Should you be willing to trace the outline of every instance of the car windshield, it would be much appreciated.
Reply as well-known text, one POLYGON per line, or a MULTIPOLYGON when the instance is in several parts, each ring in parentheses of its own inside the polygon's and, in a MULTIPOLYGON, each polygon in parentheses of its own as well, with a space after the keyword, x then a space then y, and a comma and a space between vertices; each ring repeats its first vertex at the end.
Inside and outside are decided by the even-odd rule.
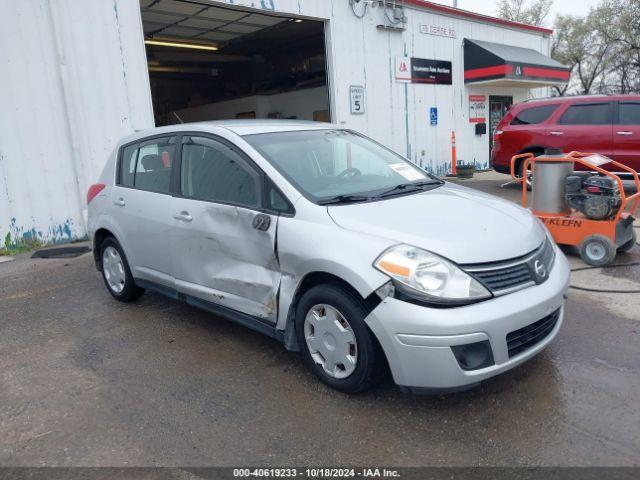
POLYGON ((246 135, 244 139, 255 148, 307 197, 320 204, 357 202, 416 192, 444 183, 408 162, 398 155, 367 138, 348 130, 332 129, 323 129, 246 135))

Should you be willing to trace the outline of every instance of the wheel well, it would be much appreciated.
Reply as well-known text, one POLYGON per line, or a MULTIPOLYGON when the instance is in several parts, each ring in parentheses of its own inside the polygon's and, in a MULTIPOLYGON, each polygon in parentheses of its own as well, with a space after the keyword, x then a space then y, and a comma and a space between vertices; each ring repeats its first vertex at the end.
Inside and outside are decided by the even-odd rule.
POLYGON ((101 270, 100 249, 101 244, 106 238, 110 236, 115 236, 108 229, 100 228, 95 232, 93 240, 93 251, 95 263, 98 270, 101 270))
MULTIPOLYGON (((306 292, 317 285, 326 284, 331 284, 340 286, 351 292, 357 298, 361 300, 365 306, 367 314, 371 312, 381 301, 380 297, 374 292, 365 298, 350 284, 338 276, 325 272, 311 272, 304 276, 295 293, 288 312, 285 333, 284 343, 286 348, 293 351, 299 351, 299 347, 295 331, 295 314, 298 302, 306 292)), ((376 342, 378 342, 374 334, 371 333, 376 342)))
MULTIPOLYGON (((534 155, 543 154, 545 154, 544 153, 546 149, 545 147, 535 146, 531 146, 533 147, 529 147, 525 148, 518 152, 518 154, 529 153, 533 153, 534 155)), ((524 159, 518 159, 520 160, 516 161, 515 168, 515 172, 517 176, 519 176, 520 168, 524 159)))
POLYGON ((338 285, 348 290, 358 298, 362 300, 367 309, 367 313, 371 312, 381 301, 378 295, 374 292, 364 299, 355 288, 343 279, 335 275, 324 272, 313 272, 306 275, 300 283, 293 300, 291 307, 295 306, 300 298, 309 290, 314 287, 321 284, 331 284, 338 285))

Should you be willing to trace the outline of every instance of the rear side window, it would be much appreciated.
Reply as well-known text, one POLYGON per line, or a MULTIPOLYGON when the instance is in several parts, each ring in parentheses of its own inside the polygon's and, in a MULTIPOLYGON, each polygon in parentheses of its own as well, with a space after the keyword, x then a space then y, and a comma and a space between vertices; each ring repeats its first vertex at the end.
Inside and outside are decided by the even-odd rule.
POLYGON ((619 125, 640 125, 640 103, 620 102, 619 105, 619 125))
POLYGON ((531 125, 540 123, 544 121, 557 109, 558 105, 547 105, 528 108, 517 114, 510 123, 512 125, 531 125))
POLYGON ((565 112, 560 119, 559 123, 565 125, 605 125, 611 123, 610 109, 608 103, 598 103, 596 104, 579 104, 571 105, 565 112))
POLYGON ((130 145, 124 148, 121 155, 120 174, 119 184, 123 186, 132 187, 134 186, 134 180, 139 150, 138 144, 134 145, 130 145))
POLYGON ((258 207, 260 203, 259 176, 236 152, 224 144, 207 138, 192 137, 182 148, 181 177, 181 191, 184 196, 196 199, 250 207, 258 207))
POLYGON ((163 137, 125 147, 122 151, 120 169, 119 185, 160 193, 170 193, 171 168, 174 160, 176 147, 176 137, 163 137))

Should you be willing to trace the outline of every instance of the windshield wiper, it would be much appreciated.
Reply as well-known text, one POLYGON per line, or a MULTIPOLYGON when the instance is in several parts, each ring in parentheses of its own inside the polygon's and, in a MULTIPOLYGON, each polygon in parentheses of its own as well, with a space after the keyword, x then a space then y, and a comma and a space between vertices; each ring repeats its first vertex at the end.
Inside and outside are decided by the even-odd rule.
POLYGON ((432 179, 430 180, 422 181, 418 182, 401 184, 395 186, 376 195, 375 198, 382 198, 399 194, 414 192, 423 190, 423 187, 428 186, 438 185, 442 185, 444 181, 436 179, 432 179))
POLYGON ((336 204, 345 203, 349 203, 362 202, 367 201, 371 199, 371 197, 360 195, 354 195, 347 194, 343 195, 340 195, 317 201, 317 204, 322 205, 336 204))

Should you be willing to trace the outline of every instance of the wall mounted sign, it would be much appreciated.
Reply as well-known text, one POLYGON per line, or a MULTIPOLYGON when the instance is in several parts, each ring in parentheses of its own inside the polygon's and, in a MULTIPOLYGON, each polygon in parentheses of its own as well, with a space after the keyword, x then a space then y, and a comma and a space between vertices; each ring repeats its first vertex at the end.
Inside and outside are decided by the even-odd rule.
POLYGON ((415 58, 411 58, 411 79, 412 83, 422 83, 433 84, 452 85, 452 63, 449 61, 415 58))
POLYGON ((469 122, 474 123, 486 123, 487 99, 486 95, 469 95, 469 122))
POLYGON ((430 24, 420 24, 419 29, 420 33, 424 34, 433 35, 451 38, 456 38, 456 33, 454 28, 430 24))
POLYGON ((433 126, 437 126, 438 122, 438 111, 437 107, 431 107, 430 110, 430 125, 433 126))
POLYGON ((396 58, 396 66, 395 77, 397 82, 406 83, 416 83, 452 85, 452 63, 449 61, 426 59, 412 57, 412 58, 400 56, 396 58))
POLYGON ((351 114, 365 114, 365 88, 362 86, 350 86, 350 110, 351 114))
POLYGON ((410 57, 404 56, 397 56, 396 59, 395 77, 397 82, 407 83, 411 83, 411 61, 410 57))

